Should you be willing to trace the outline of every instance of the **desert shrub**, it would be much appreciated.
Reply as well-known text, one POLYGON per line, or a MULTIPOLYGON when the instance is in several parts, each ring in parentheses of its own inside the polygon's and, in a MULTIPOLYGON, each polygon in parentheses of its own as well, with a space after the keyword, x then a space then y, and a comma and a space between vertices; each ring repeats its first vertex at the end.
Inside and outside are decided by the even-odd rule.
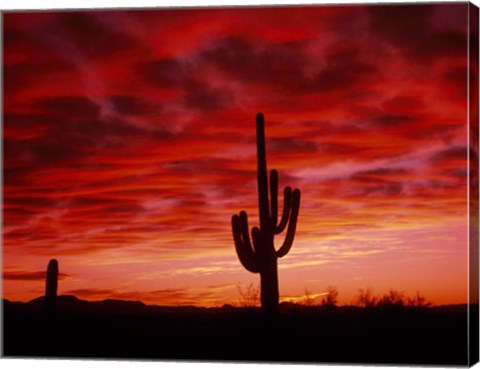
POLYGON ((236 285, 239 295, 238 305, 242 307, 251 307, 260 305, 260 288, 258 285, 256 286, 252 283, 248 283, 250 284, 244 285, 238 284, 236 285))
POLYGON ((366 290, 360 289, 359 288, 358 293, 354 301, 354 305, 356 305, 368 308, 374 307, 376 306, 378 301, 378 297, 374 296, 373 292, 368 288, 366 290))
POLYGON ((337 288, 333 286, 328 286, 327 289, 327 294, 323 297, 321 301, 322 305, 327 306, 336 306, 338 302, 338 293, 339 295, 337 288))
POLYGON ((304 297, 303 304, 307 306, 311 306, 313 305, 315 301, 315 297, 311 291, 309 289, 305 288, 304 293, 304 297))
POLYGON ((382 295, 375 296, 373 292, 368 288, 366 289, 359 289, 358 293, 354 299, 353 305, 370 308, 377 307, 399 307, 403 306, 420 307, 429 307, 433 304, 430 302, 418 292, 414 297, 409 297, 405 296, 404 292, 391 289, 382 295))
POLYGON ((407 300, 407 304, 408 306, 419 307, 428 307, 432 306, 432 303, 430 301, 426 300, 427 299, 419 294, 418 290, 413 298, 408 298, 407 300))
POLYGON ((403 292, 392 289, 389 290, 389 291, 380 298, 377 304, 379 306, 405 306, 406 304, 406 299, 403 292))

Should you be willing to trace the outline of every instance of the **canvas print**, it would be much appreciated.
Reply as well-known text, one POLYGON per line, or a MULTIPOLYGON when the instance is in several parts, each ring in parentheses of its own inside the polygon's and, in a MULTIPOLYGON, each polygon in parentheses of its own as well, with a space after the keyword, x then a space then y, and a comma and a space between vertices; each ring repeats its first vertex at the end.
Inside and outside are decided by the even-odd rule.
POLYGON ((11 358, 78 358, 310 363, 445 365, 468 366, 478 362, 478 8, 469 2, 434 3, 374 4, 16 11, 3 11, 3 92, 2 355, 11 358))

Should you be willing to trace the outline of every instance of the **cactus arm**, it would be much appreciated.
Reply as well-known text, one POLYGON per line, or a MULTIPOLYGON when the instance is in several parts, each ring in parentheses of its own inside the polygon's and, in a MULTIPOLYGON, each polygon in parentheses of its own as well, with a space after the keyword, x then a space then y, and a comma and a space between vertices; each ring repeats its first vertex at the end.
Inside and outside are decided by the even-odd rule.
POLYGON ((250 241, 249 235, 248 218, 247 214, 245 211, 241 211, 239 217, 240 221, 239 226, 240 224, 240 229, 241 235, 243 238, 243 243, 245 243, 246 247, 250 249, 252 249, 252 245, 250 241))
POLYGON ((257 141, 257 175, 258 195, 258 199, 260 218, 260 229, 267 229, 269 225, 269 210, 268 187, 268 182, 266 160, 265 140, 264 125, 264 117, 262 113, 258 113, 256 119, 257 141))
MULTIPOLYGON (((258 270, 255 256, 253 251, 251 245, 248 235, 248 229, 247 232, 247 236, 245 239, 243 229, 244 227, 244 222, 242 219, 242 215, 234 215, 231 222, 232 224, 232 231, 234 240, 235 248, 237 255, 242 265, 249 271, 253 273, 258 273, 258 270)), ((245 221, 246 219, 246 214, 247 213, 243 212, 240 214, 245 213, 245 221)))
POLYGON ((299 211, 300 199, 300 190, 294 189, 292 197, 292 203, 290 219, 285 240, 281 247, 277 252, 277 257, 280 258, 286 255, 289 251, 292 245, 296 229, 298 215, 299 211))
POLYGON ((261 254, 262 250, 261 233, 259 228, 257 227, 253 227, 252 230, 253 249, 254 249, 256 255, 257 255, 261 254))
POLYGON ((291 209, 292 195, 292 191, 291 187, 287 186, 284 190, 284 201, 282 217, 280 223, 275 229, 275 234, 279 234, 279 233, 283 232, 287 225, 291 209))
POLYGON ((277 224, 278 220, 278 174, 277 170, 272 170, 270 173, 270 205, 271 209, 270 220, 270 224, 273 230, 274 230, 277 224))

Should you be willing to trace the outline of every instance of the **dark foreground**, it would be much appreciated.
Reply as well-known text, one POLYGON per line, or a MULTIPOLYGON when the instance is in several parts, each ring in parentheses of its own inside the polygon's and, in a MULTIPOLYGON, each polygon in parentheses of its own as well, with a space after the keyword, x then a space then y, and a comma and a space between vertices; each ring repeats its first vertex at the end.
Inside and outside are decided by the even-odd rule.
POLYGON ((422 309, 412 308, 368 309, 352 307, 331 308, 282 305, 280 316, 274 320, 265 320, 257 309, 227 307, 211 309, 188 307, 171 308, 146 306, 138 302, 107 301, 94 303, 82 301, 70 296, 62 296, 58 302, 57 314, 48 317, 43 311, 43 300, 38 299, 28 303, 12 303, 4 300, 3 355, 9 357, 104 358, 227 361, 345 363, 467 365, 467 309, 465 305, 422 309))

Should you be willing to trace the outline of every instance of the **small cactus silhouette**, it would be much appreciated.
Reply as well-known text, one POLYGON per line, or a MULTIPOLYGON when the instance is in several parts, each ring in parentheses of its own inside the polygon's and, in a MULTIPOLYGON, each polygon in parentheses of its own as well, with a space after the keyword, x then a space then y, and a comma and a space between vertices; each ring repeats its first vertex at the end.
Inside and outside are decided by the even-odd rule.
POLYGON ((241 263, 250 272, 260 274, 261 282, 261 302, 262 308, 268 315, 274 315, 278 312, 279 296, 278 283, 277 260, 288 253, 293 243, 299 211, 300 199, 300 190, 296 189, 292 191, 291 187, 285 187, 283 212, 280 221, 278 221, 278 173, 275 169, 270 172, 270 183, 268 183, 265 142, 264 123, 264 117, 262 113, 258 113, 256 119, 257 147, 257 171, 258 199, 260 219, 260 227, 253 227, 251 231, 252 241, 250 239, 247 214, 244 210, 232 217, 232 229, 236 252, 241 263), (274 236, 284 231, 287 227, 286 237, 281 247, 276 251, 274 244, 274 236))
POLYGON ((56 259, 51 259, 48 264, 46 278, 45 303, 45 309, 47 313, 55 313, 56 307, 56 301, 58 282, 58 276, 59 272, 58 263, 56 259))

